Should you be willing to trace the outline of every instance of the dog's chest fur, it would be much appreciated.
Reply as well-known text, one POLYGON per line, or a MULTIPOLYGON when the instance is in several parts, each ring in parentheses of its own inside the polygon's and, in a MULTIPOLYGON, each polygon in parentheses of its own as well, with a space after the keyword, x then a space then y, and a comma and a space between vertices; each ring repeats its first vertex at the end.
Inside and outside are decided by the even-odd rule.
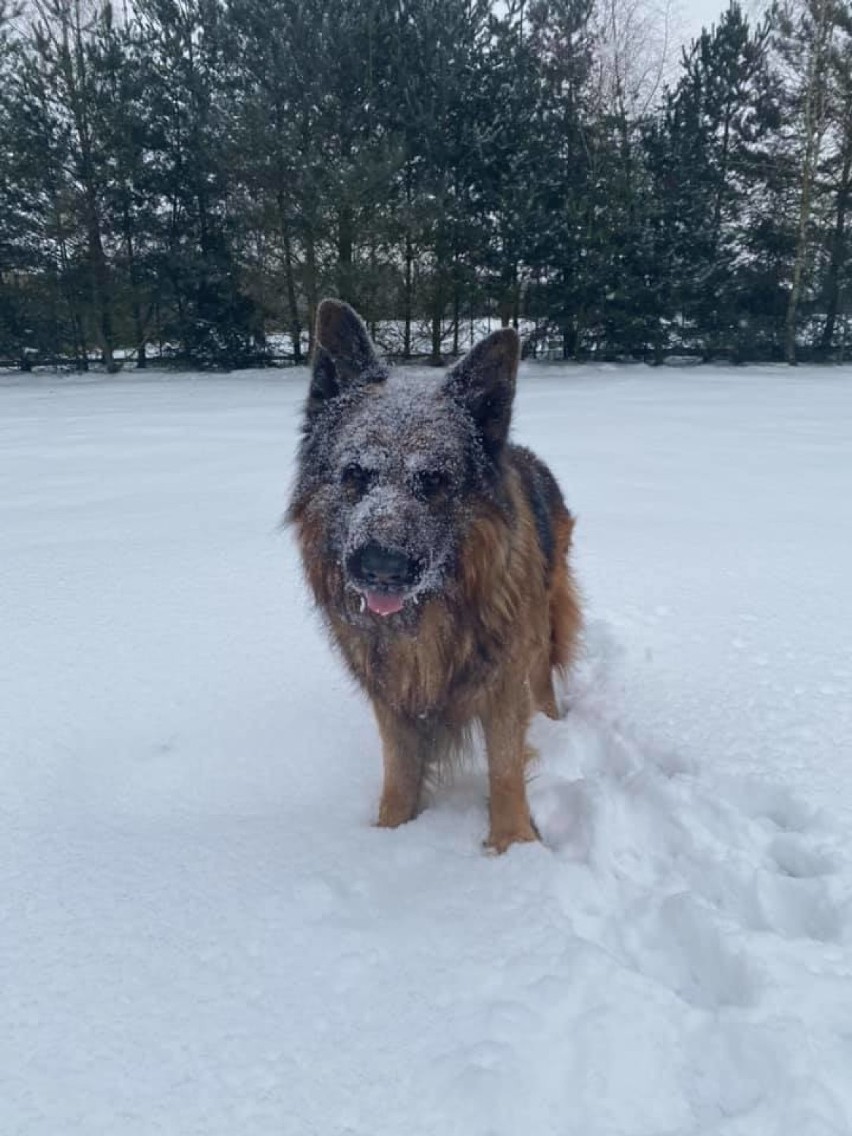
MULTIPOLYGON (((444 593, 424 599, 416 630, 411 633, 384 625, 364 628, 353 625, 338 616, 332 618, 332 630, 350 669, 370 695, 410 717, 437 717, 450 727, 461 728, 480 714, 483 700, 491 695, 495 680, 513 671, 513 659, 525 657, 530 640, 543 633, 538 624, 544 619, 547 572, 533 516, 513 469, 507 474, 512 510, 489 509, 471 523, 460 552, 457 568, 444 593)), ((516 681, 523 683, 526 676, 519 671, 516 681)))

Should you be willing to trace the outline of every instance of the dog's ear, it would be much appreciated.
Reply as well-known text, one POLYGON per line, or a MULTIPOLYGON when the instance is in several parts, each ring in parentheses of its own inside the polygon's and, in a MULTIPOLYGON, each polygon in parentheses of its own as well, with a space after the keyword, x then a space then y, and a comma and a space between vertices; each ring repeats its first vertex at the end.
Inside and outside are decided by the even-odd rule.
POLYGON ((314 354, 308 404, 308 414, 318 411, 325 402, 338 396, 349 386, 381 382, 387 378, 387 370, 380 362, 365 325, 353 308, 341 301, 325 298, 320 304, 317 312, 314 354))
POLYGON ((485 450, 490 458, 496 459, 507 440, 515 391, 517 370, 520 354, 520 342, 517 332, 508 326, 492 333, 478 344, 448 372, 444 388, 449 397, 463 406, 471 415, 480 433, 485 450))

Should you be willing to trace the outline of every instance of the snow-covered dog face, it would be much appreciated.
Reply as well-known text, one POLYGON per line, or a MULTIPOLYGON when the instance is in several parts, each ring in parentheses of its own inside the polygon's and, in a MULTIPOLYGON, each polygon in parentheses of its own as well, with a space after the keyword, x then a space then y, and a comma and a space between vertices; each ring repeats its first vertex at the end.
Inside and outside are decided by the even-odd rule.
POLYGON ((318 315, 316 352, 307 406, 298 480, 291 509, 322 520, 323 554, 339 568, 351 602, 346 605, 351 621, 365 624, 388 621, 390 626, 415 626, 419 599, 441 592, 455 572, 470 515, 469 500, 487 493, 501 461, 508 432, 518 356, 517 336, 510 330, 493 333, 442 378, 390 371, 379 361, 363 322, 347 304, 324 300, 318 315))

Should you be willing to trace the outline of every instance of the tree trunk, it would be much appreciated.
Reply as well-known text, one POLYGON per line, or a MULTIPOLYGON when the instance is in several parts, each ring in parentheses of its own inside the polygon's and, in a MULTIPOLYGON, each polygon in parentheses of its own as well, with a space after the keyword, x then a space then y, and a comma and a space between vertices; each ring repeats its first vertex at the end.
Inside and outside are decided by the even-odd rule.
POLYGON ((813 182, 819 158, 825 122, 825 99, 826 61, 832 29, 827 0, 822 0, 817 16, 818 21, 810 51, 804 95, 804 145, 801 172, 801 183, 796 248, 790 292, 785 321, 784 351, 786 360, 791 366, 797 363, 796 333, 799 310, 809 256, 809 231, 813 182))
POLYGON ((808 230, 811 208, 811 190, 813 163, 813 144, 809 141, 806 147, 806 155, 802 171, 802 180, 795 256, 791 286, 785 320, 785 329, 784 350, 787 363, 796 366, 797 360, 796 331, 808 251, 808 230))
POLYGON ((826 317, 819 344, 821 354, 826 356, 830 353, 834 335, 839 304, 840 284, 840 272, 846 258, 846 220, 852 194, 852 132, 847 143, 836 201, 835 221, 832 235, 830 257, 826 280, 827 302, 826 317))
POLYGON ((431 346, 430 363, 434 366, 440 366, 442 363, 441 348, 442 336, 442 302, 437 295, 433 308, 431 324, 431 346))
POLYGON ((411 234, 408 228, 405 235, 404 274, 403 314, 404 319, 403 334, 403 357, 408 360, 411 356, 412 334, 411 336, 413 305, 413 251, 411 234))
POLYGON ((460 352, 461 295, 461 283, 460 274, 458 266, 458 258, 456 255, 454 267, 453 296, 453 333, 452 354, 457 357, 460 352))
POLYGON ((88 252, 92 274, 93 295, 96 329, 104 365, 109 373, 115 372, 117 368, 114 358, 114 345, 112 316, 109 292, 109 275, 102 239, 99 212, 94 187, 86 189, 86 215, 88 252))
POLYGON ((298 365, 302 363, 301 336, 302 331, 299 314, 293 267, 292 241, 283 194, 278 193, 278 202, 280 229, 284 261, 285 277, 285 285, 289 318, 290 333, 293 347, 294 362, 298 365))
POLYGON ((310 222, 307 223, 305 235, 305 287, 308 310, 309 351, 313 352, 316 316, 319 301, 318 292, 318 283, 315 242, 313 228, 310 222))
POLYGON ((85 331, 82 319, 78 311, 74 311, 72 315, 72 324, 74 331, 74 348, 77 359, 77 365, 79 371, 88 372, 89 368, 88 347, 85 331))
POLYGON ((88 353, 82 319, 76 297, 68 285, 69 266, 66 240, 58 219, 60 215, 58 206, 54 205, 58 231, 57 238, 60 271, 59 278, 59 286, 60 294, 67 305, 72 335, 72 347, 78 371, 88 371, 88 353))
POLYGON ((337 274, 337 285, 339 297, 349 303, 356 303, 354 292, 353 267, 353 219, 351 209, 345 204, 341 204, 338 217, 337 252, 338 257, 337 274))
POLYGON ((139 295, 133 237, 133 227, 129 211, 125 204, 123 212, 123 226, 128 268, 128 275, 131 293, 131 312, 133 320, 136 349, 136 369, 146 369, 147 365, 146 342, 147 337, 146 322, 142 315, 142 307, 139 295))
POLYGON ((442 365, 442 356, 441 352, 444 308, 444 285, 441 267, 442 260, 440 253, 436 258, 433 298, 431 318, 431 342, 430 365, 437 366, 442 365))

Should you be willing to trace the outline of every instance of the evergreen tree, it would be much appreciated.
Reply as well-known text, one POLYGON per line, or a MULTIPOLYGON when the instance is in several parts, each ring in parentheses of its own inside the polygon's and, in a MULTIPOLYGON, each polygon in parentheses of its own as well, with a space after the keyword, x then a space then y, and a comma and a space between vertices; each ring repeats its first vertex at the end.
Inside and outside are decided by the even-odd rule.
POLYGON ((139 0, 139 23, 147 55, 148 107, 160 201, 158 217, 164 283, 159 334, 169 343, 178 345, 181 354, 200 365, 233 366, 248 363, 262 334, 262 321, 256 304, 243 288, 236 251, 240 227, 239 201, 236 195, 238 156, 233 145, 234 125, 230 110, 235 89, 229 33, 224 11, 215 0, 139 0))
POLYGON ((787 70, 787 115, 790 126, 788 134, 797 167, 795 191, 795 248, 784 328, 784 350, 787 361, 793 365, 797 360, 797 341, 802 303, 813 289, 811 277, 814 245, 813 221, 817 196, 816 178, 829 119, 829 63, 840 9, 834 0, 784 0, 775 6, 776 35, 775 47, 787 70))
POLYGON ((298 362, 321 295, 329 291, 355 302, 393 351, 409 357, 425 337, 433 361, 461 350, 466 323, 483 314, 534 332, 525 348, 558 335, 563 355, 660 359, 673 349, 744 359, 794 357, 805 348, 832 358, 842 346, 852 273, 848 231, 852 184, 852 38, 848 0, 788 0, 754 28, 735 2, 688 47, 671 87, 656 95, 665 58, 664 33, 646 0, 247 0, 124 0, 117 15, 110 0, 35 0, 12 20, 12 0, 0 0, 0 356, 27 366, 37 359, 63 359, 86 368, 94 350, 109 369, 129 354, 142 367, 153 349, 201 365, 228 366, 266 360, 266 333, 284 331, 298 362))
POLYGON ((660 268, 672 280, 671 299, 677 309, 670 314, 680 322, 682 339, 708 357, 723 350, 748 351, 748 318, 743 309, 743 281, 748 277, 751 290, 759 283, 748 271, 750 230, 761 211, 765 196, 764 171, 759 147, 775 120, 767 58, 767 25, 752 31, 738 4, 733 2, 715 27, 703 33, 684 53, 681 78, 666 95, 663 118, 646 132, 649 166, 660 200, 660 268))
POLYGON ((570 358, 582 351, 591 312, 599 300, 598 283, 586 260, 591 236, 599 221, 599 203, 595 195, 595 161, 590 142, 587 86, 591 68, 592 44, 590 28, 591 4, 583 0, 538 0, 529 7, 529 44, 538 62, 543 102, 539 127, 547 147, 537 174, 536 212, 529 218, 533 239, 532 258, 538 280, 539 308, 561 335, 563 357, 570 358))
POLYGON ((852 207, 852 6, 837 8, 837 21, 834 38, 829 56, 828 95, 828 137, 824 155, 817 177, 817 189, 823 201, 826 216, 821 261, 822 273, 819 306, 825 314, 818 342, 819 353, 824 358, 829 357, 835 347, 838 328, 838 317, 842 314, 844 297, 846 314, 851 307, 852 265, 848 232, 849 214, 852 207))

